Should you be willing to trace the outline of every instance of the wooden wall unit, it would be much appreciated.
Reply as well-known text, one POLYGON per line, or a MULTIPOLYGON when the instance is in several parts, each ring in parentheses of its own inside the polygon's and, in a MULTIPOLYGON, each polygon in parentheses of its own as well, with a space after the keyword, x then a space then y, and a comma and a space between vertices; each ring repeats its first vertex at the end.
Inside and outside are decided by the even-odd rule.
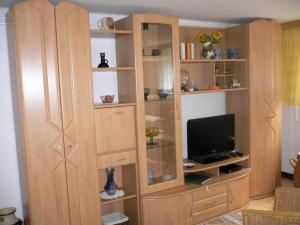
MULTIPOLYGON (((137 134, 136 125, 136 78, 135 57, 133 33, 133 17, 130 16, 115 22, 115 30, 110 30, 90 29, 91 38, 95 38, 108 37, 115 40, 116 46, 116 58, 117 64, 115 68, 93 68, 93 76, 101 76, 103 72, 117 72, 119 101, 112 104, 95 104, 94 107, 96 134, 97 146, 98 174, 100 186, 100 192, 104 191, 104 187, 107 180, 106 169, 111 168, 115 169, 114 179, 118 189, 122 189, 125 194, 121 198, 106 200, 101 198, 101 216, 113 213, 120 212, 128 216, 130 225, 140 225, 139 202, 139 187, 137 156, 137 142, 136 138, 137 134)), ((100 85, 95 88, 102 88, 100 85)))
POLYGON ((94 124, 90 60, 88 11, 75 4, 62 2, 55 7, 46 0, 29 0, 12 7, 16 44, 16 52, 22 127, 24 150, 28 187, 29 214, 30 218, 27 224, 36 225, 81 225, 100 224, 99 209, 99 193, 96 170, 96 148, 94 124))
MULTIPOLYGON (((243 207, 249 200, 249 196, 258 197, 271 194, 279 183, 280 175, 281 98, 280 94, 280 26, 274 22, 262 20, 245 25, 220 30, 225 37, 220 45, 224 52, 229 48, 238 49, 241 58, 230 60, 226 59, 212 60, 200 59, 179 61, 178 41, 193 41, 198 32, 209 32, 214 29, 182 27, 179 34, 178 18, 159 14, 136 14, 116 22, 116 30, 89 30, 89 12, 81 6, 63 1, 55 6, 46 0, 28 0, 12 7, 16 49, 20 112, 23 139, 29 213, 27 223, 31 225, 101 225, 101 215, 119 211, 130 217, 130 224, 139 225, 141 207, 143 225, 192 225, 243 207), (236 147, 246 155, 207 165, 197 164, 193 169, 182 169, 180 65, 182 70, 190 70, 194 80, 200 83, 201 90, 192 94, 206 93, 208 84, 222 83, 226 92, 226 112, 236 114, 236 147), (90 33, 93 38, 106 34, 113 34, 116 41, 117 67, 107 69, 91 68, 90 33), (117 70, 119 98, 118 104, 93 104, 93 94, 92 75, 117 70), (98 200, 106 181, 106 168, 115 168, 117 186, 126 192, 122 198, 108 200, 98 200), (213 178, 205 186, 184 183, 184 173, 209 173, 213 178), (230 68, 242 84, 242 89, 225 88, 229 76, 225 75, 225 68, 230 68), (161 129, 156 144, 148 145, 144 130, 152 126, 161 129), (223 174, 218 167, 235 163, 243 167, 241 171, 229 174, 223 174), (162 86, 169 90, 167 98, 159 98, 156 92, 162 86), (159 55, 148 55, 156 48, 162 50, 159 55), (151 87, 149 98, 144 98, 144 90, 151 87), (215 66, 221 67, 220 75, 215 73, 215 66), (146 33, 150 29, 152 34, 146 33)), ((200 44, 194 49, 200 53, 200 44)))

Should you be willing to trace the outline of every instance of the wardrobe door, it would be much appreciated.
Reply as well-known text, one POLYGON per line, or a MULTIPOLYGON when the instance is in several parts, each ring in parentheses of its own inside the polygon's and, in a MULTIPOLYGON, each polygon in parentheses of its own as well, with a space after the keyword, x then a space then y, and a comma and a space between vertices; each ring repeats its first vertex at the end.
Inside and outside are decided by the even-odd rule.
POLYGON ((96 150, 95 127, 93 105, 92 77, 90 53, 89 22, 89 12, 78 5, 62 1, 56 7, 56 19, 59 67, 61 86, 61 94, 64 136, 64 142, 66 149, 66 159, 67 177, 71 224, 74 225, 95 225, 100 224, 100 205, 97 170, 96 163, 96 150))
MULTIPOLYGON (((55 21, 55 17, 54 6, 45 0, 31 0, 17 4, 12 7, 12 14, 16 48, 17 72, 18 85, 24 159, 27 188, 27 193, 30 221, 30 225, 70 225, 69 217, 65 163, 64 156, 59 80, 57 61, 55 21)), ((29 222, 26 214, 25 216, 28 223, 29 222)))
POLYGON ((272 128, 275 132, 274 141, 274 163, 275 183, 275 187, 281 186, 281 138, 282 108, 282 99, 281 67, 281 25, 275 22, 272 22, 272 42, 271 53, 272 57, 271 68, 271 77, 272 75, 271 84, 271 99, 272 97, 271 107, 273 111, 270 118, 271 122, 270 123, 272 128))
POLYGON ((273 48, 278 48, 280 44, 278 35, 280 35, 274 28, 273 22, 262 20, 250 24, 250 48, 251 98, 251 173, 251 187, 250 189, 251 197, 257 197, 271 194, 275 189, 280 172, 279 162, 280 140, 280 124, 281 114, 279 108, 278 86, 280 85, 279 77, 277 69, 279 53, 273 48))

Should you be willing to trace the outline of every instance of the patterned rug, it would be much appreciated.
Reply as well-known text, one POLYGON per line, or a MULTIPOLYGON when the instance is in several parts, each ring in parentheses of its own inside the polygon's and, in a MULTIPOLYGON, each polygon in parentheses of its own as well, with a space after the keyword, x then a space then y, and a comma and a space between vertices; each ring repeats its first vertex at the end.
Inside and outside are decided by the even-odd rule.
POLYGON ((236 213, 227 214, 225 215, 208 221, 200 224, 198 225, 217 225, 215 224, 222 225, 242 225, 243 223, 242 217, 242 213, 240 212, 236 213))

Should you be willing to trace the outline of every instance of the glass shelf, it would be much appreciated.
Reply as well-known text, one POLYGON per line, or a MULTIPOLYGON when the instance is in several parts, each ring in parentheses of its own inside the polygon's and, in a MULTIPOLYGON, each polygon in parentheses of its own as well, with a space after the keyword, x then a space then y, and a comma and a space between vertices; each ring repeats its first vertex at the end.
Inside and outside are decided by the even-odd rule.
POLYGON ((163 149, 167 149, 169 147, 173 147, 175 146, 175 142, 173 141, 158 139, 156 141, 154 137, 154 141, 158 144, 152 145, 151 145, 147 143, 147 150, 163 149))
MULTIPOLYGON (((143 65, 143 74, 144 88, 150 88, 150 95, 144 101, 145 113, 147 116, 145 119, 145 127, 149 128, 152 127, 159 130, 157 136, 153 138, 156 144, 151 145, 147 144, 146 148, 148 185, 152 185, 177 180, 177 172, 176 167, 177 163, 176 159, 177 153, 176 155, 175 122, 176 122, 175 115, 174 82, 173 60, 172 37, 172 26, 167 24, 146 23, 148 29, 143 29, 143 24, 141 25, 142 29, 142 48, 147 56, 144 55, 142 59, 143 65), (162 95, 165 93, 169 95, 165 98, 160 98, 156 91, 161 88, 162 95), (149 56, 155 49, 161 55, 155 56, 149 56), (153 118, 150 122, 149 118, 153 118)), ((150 138, 146 137, 148 143, 150 138)))

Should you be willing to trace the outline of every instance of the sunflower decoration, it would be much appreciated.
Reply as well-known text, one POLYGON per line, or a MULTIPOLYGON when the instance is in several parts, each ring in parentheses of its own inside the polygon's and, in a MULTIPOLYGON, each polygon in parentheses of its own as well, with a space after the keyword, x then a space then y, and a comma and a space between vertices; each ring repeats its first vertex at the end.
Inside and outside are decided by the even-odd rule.
POLYGON ((213 59, 215 55, 214 50, 216 44, 220 42, 223 36, 221 32, 217 31, 210 34, 211 35, 207 34, 199 33, 196 37, 196 41, 203 44, 202 56, 205 58, 212 59, 213 59))

